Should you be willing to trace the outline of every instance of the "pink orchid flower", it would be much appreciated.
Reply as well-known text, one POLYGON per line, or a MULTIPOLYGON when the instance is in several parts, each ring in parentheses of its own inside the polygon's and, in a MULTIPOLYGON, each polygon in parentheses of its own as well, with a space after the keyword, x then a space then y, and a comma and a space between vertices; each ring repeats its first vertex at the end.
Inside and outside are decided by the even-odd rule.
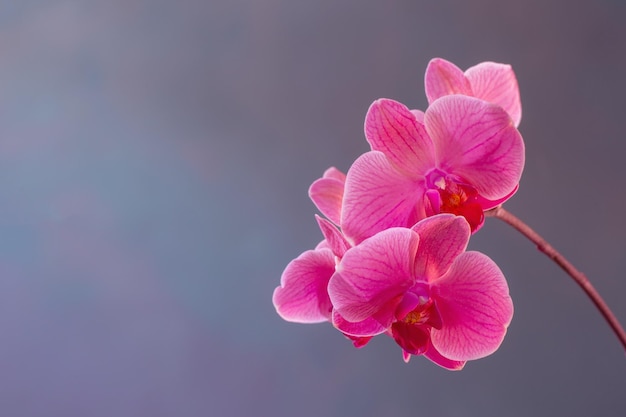
POLYGON ((332 306, 326 288, 329 280, 335 270, 336 265, 350 245, 335 225, 339 223, 346 175, 334 167, 325 170, 322 177, 313 182, 309 190, 309 196, 320 211, 335 224, 316 215, 316 219, 324 237, 314 250, 306 251, 288 264, 281 277, 281 285, 275 289, 273 296, 273 303, 279 315, 287 321, 303 323, 311 323, 329 321, 331 316, 332 306))
POLYGON ((429 62, 425 75, 425 91, 430 105, 437 99, 446 95, 459 94, 476 97, 501 106, 511 117, 516 127, 520 124, 522 112, 519 89, 516 77, 510 65, 491 62, 484 62, 470 68, 464 72, 452 63, 441 58, 434 58, 429 62))
POLYGON ((517 189, 524 165, 524 142, 508 114, 499 106, 473 97, 458 95, 448 95, 435 100, 424 113, 412 112, 401 103, 387 99, 379 99, 370 106, 365 121, 365 133, 372 150, 360 156, 349 169, 346 180, 341 213, 341 226, 344 234, 355 244, 389 227, 410 227, 420 220, 435 214, 445 212, 464 216, 470 224, 473 232, 479 229, 484 221, 483 211, 496 207, 512 196, 517 189))
MULTIPOLYGON (((326 237, 315 249, 306 251, 289 263, 282 274, 280 286, 274 290, 272 300, 275 308, 280 317, 289 322, 304 323, 317 323, 331 321, 333 307, 328 294, 328 283, 343 255, 349 246, 341 234, 333 224, 327 220, 316 216, 319 225, 326 237)), ((365 346, 372 336, 355 336, 344 333, 346 337, 352 341, 355 347, 359 348, 365 346)))
POLYGON ((413 355, 423 355, 444 368, 456 370, 461 369, 466 361, 482 358, 496 351, 502 342, 513 314, 513 306, 505 278, 494 262, 481 252, 465 252, 470 235, 470 227, 464 218, 442 213, 421 221, 412 228, 391 228, 379 233, 347 251, 328 284, 329 297, 334 307, 333 322, 339 330, 357 337, 369 337, 384 333, 390 334, 401 348, 406 362, 413 355))

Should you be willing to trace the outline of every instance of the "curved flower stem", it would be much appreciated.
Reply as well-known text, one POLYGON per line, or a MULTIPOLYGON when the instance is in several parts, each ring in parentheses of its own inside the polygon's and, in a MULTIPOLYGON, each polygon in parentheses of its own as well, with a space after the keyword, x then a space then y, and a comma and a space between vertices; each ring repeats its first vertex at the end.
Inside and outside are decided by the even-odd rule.
POLYGON ((575 282, 579 285, 599 310, 614 332, 626 351, 626 333, 615 316, 602 298, 583 273, 577 269, 544 239, 531 228, 515 216, 500 206, 485 212, 485 216, 498 218, 511 226, 521 233, 537 246, 538 249, 551 259, 573 278, 575 282))

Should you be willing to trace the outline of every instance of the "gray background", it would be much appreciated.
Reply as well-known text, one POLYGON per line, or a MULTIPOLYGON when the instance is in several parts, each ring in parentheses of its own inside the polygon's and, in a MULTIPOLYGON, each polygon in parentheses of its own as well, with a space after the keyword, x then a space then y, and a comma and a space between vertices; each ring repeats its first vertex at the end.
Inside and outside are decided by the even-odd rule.
POLYGON ((362 129, 365 112, 373 99, 389 96, 417 109, 426 107, 422 76, 430 57, 442 56, 465 68, 487 59, 512 64, 519 79, 523 105, 521 129, 527 148, 527 162, 519 192, 505 206, 532 225, 588 275, 622 322, 626 323, 625 123, 626 119, 626 2, 617 0, 453 1, 208 1, 190 0, 0 1, 0 416, 314 416, 626 416, 626 361, 622 347, 580 289, 518 233, 491 218, 470 245, 488 254, 501 266, 509 281, 516 312, 504 344, 492 357, 469 363, 461 373, 448 372, 419 357, 406 366, 392 339, 381 337, 357 351, 329 325, 299 325, 283 322, 272 309, 271 294, 286 263, 321 239, 306 189, 331 164, 343 170, 367 148, 362 129))

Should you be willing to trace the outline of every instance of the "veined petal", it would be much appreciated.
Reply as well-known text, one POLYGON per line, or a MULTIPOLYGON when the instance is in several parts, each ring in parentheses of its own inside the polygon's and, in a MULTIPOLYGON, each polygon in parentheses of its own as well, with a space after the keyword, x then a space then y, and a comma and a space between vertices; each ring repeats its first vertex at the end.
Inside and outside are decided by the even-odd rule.
POLYGON ((437 280, 447 272, 455 259, 465 251, 471 234, 470 227, 464 217, 450 214, 439 214, 420 221, 411 228, 420 235, 420 242, 415 259, 415 275, 418 279, 421 277, 430 282, 437 280))
POLYGON ((501 106, 510 115, 516 127, 520 124, 522 112, 520 96, 518 84, 514 71, 510 65, 491 62, 484 62, 465 70, 465 75, 469 81, 474 96, 501 106))
POLYGON ((465 365, 466 361, 456 361, 446 358, 439 353, 433 345, 430 340, 428 348, 424 354, 424 356, 436 364, 446 369, 451 370, 462 370, 465 365))
POLYGON ((373 317, 383 324, 390 323, 393 319, 396 306, 400 303, 405 291, 415 283, 412 273, 412 267, 419 240, 418 234, 410 229, 400 228, 392 228, 381 232, 347 251, 328 285, 328 292, 335 310, 346 320, 352 322, 360 322, 373 317))
POLYGON ((472 95, 472 89, 462 70, 452 63, 442 58, 434 58, 428 64, 425 75, 425 92, 430 105, 437 99, 444 96, 454 94, 472 95))
POLYGON ((331 167, 325 171, 322 177, 313 182, 309 189, 309 196, 320 212, 333 222, 338 225, 340 221, 343 196, 344 192, 345 176, 342 172, 335 168, 331 167))
POLYGON ((457 258, 446 275, 431 285, 431 295, 435 302, 442 321, 441 330, 431 329, 431 339, 434 347, 446 358, 459 361, 478 359, 495 352, 502 342, 513 315, 513 306, 505 278, 495 263, 484 254, 477 252, 466 252, 457 258))
POLYGON ((426 127, 435 144, 439 168, 450 174, 456 175, 474 187, 480 195, 489 200, 496 200, 508 195, 518 184, 524 167, 524 145, 522 137, 513 124, 509 116, 501 107, 477 98, 458 95, 449 95, 436 100, 425 113, 426 127))
POLYGON ((431 140, 426 131, 422 122, 418 122, 415 115, 403 104, 389 99, 379 99, 370 106, 365 119, 365 135, 372 149, 383 152, 392 163, 407 176, 413 178, 423 175, 434 166, 434 148, 431 140))
POLYGON ((392 323, 389 322, 382 323, 372 317, 369 317, 363 321, 357 322, 350 322, 344 319, 335 309, 332 314, 332 322, 334 326, 348 336, 357 337, 369 337, 384 333, 392 323))
POLYGON ((341 224, 343 233, 356 244, 380 231, 396 226, 403 227, 409 227, 425 216, 423 204, 424 180, 415 180, 400 173, 388 160, 385 155, 377 151, 371 151, 362 155, 354 162, 347 175, 344 197, 341 224))
POLYGON ((273 297, 273 303, 278 314, 284 319, 291 322, 306 323, 316 323, 330 320, 332 309, 332 305, 327 292, 328 282, 335 271, 335 257, 330 249, 319 249, 306 251, 288 264, 281 277, 281 285, 274 290, 273 297))
POLYGON ((315 217, 328 245, 328 246, 332 251, 334 255, 340 258, 344 255, 345 251, 350 247, 350 245, 342 234, 337 228, 337 227, 327 220, 315 215, 315 217))

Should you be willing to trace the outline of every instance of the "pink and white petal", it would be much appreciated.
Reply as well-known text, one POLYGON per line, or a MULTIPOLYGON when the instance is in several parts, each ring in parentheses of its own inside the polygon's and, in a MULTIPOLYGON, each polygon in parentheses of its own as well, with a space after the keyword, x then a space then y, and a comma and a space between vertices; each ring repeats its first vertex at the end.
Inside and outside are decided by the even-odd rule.
POLYGON ((521 136, 508 115, 501 107, 477 98, 452 94, 436 100, 425 113, 426 127, 435 144, 439 169, 459 177, 477 189, 478 193, 487 199, 496 200, 508 195, 518 185, 524 166, 524 144, 521 136))
POLYGON ((434 148, 432 142, 425 129, 423 123, 417 121, 416 117, 404 104, 388 99, 379 99, 370 106, 365 119, 365 135, 373 150, 383 152, 392 163, 407 176, 414 179, 425 174, 429 170, 434 167, 434 148))
POLYGON ((422 220, 411 228, 420 235, 420 241, 414 264, 414 272, 417 279, 422 278, 429 282, 433 282, 443 276, 448 270, 455 259, 465 251, 471 234, 470 226, 464 217, 451 214, 439 214, 422 220))
MULTIPOLYGON (((345 177, 343 179, 339 179, 329 176, 315 180, 310 187, 308 192, 309 196, 320 212, 336 224, 339 224, 341 215, 342 203, 344 191, 345 177)), ((328 173, 328 169, 324 174, 328 173)))
POLYGON ((329 321, 331 316, 332 306, 327 290, 328 282, 335 271, 335 258, 330 249, 319 249, 306 251, 288 264, 281 277, 281 285, 274 290, 273 297, 273 304, 278 314, 286 321, 301 323, 313 323, 329 321))
POLYGON ((515 126, 519 126, 522 113, 520 95, 518 84, 514 71, 510 65, 491 62, 484 62, 468 69, 465 74, 470 83, 474 96, 496 104, 504 108, 513 120, 515 126))
POLYGON ((328 293, 335 310, 346 320, 352 322, 359 322, 373 317, 384 324, 393 322, 395 309, 402 299, 405 292, 415 283, 412 274, 412 266, 420 237, 412 229, 400 228, 392 228, 381 232, 347 251, 328 285, 328 293))
POLYGON ((436 349, 432 344, 432 342, 429 342, 429 346, 423 356, 424 356, 439 366, 449 370, 462 370, 466 363, 466 361, 455 361, 447 358, 442 355, 436 349))
POLYGON ((496 264, 484 254, 477 252, 467 252, 459 256, 446 275, 431 285, 431 296, 435 302, 442 321, 441 329, 432 329, 431 338, 433 346, 446 358, 459 361, 478 359, 487 356, 496 351, 502 342, 513 315, 513 306, 505 278, 496 264))
POLYGON ((335 309, 332 314, 332 322, 334 326, 348 336, 355 337, 369 337, 384 333, 392 323, 382 323, 372 317, 371 317, 359 322, 350 322, 343 318, 335 309))
POLYGON ((424 180, 414 180, 403 175, 390 163, 383 153, 376 151, 370 151, 359 157, 348 171, 344 196, 341 224, 344 235, 355 244, 383 230, 393 227, 409 227, 425 216, 423 202, 424 180))
POLYGON ((444 96, 454 94, 472 95, 472 90, 469 82, 466 78, 462 70, 452 63, 442 58, 434 58, 428 64, 425 75, 425 92, 430 105, 437 99, 444 96))
POLYGON ((345 251, 351 246, 347 241, 343 235, 337 228, 337 227, 327 220, 315 215, 315 217, 328 245, 328 246, 332 251, 334 255, 340 258, 344 255, 345 251))

